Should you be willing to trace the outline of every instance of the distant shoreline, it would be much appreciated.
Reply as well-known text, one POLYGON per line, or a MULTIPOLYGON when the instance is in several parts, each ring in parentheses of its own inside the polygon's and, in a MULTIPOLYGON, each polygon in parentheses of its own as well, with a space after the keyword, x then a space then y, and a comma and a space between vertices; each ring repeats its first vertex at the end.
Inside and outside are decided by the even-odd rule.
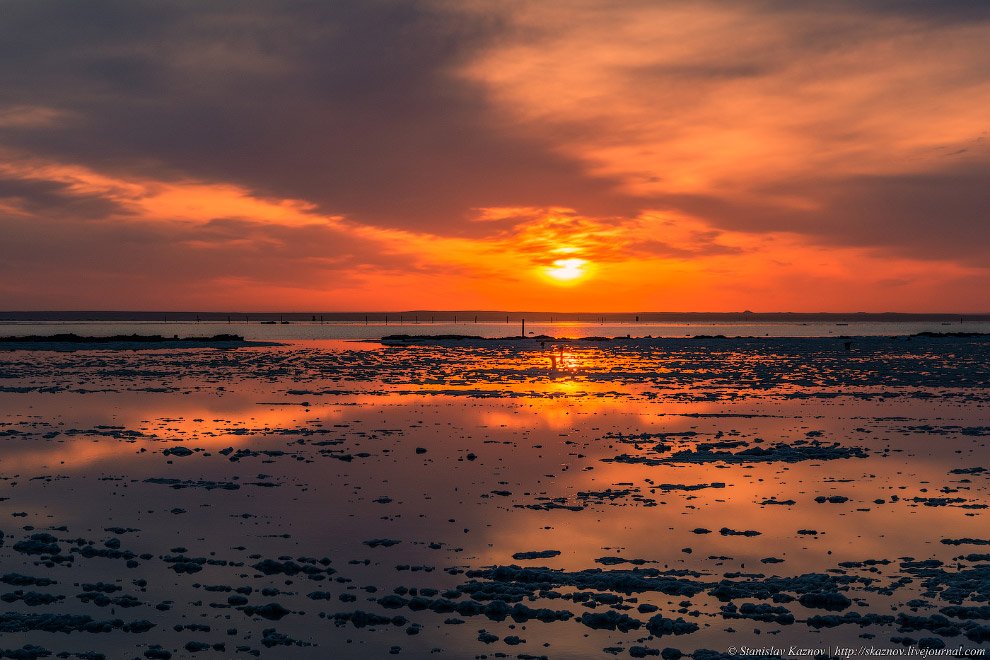
POLYGON ((914 322, 942 322, 961 323, 990 321, 990 313, 976 313, 822 312, 818 313, 792 312, 578 312, 471 310, 420 310, 333 312, 317 312, 167 311, 0 311, 0 323, 100 323, 129 322, 148 323, 193 322, 216 323, 316 323, 345 324, 412 323, 429 324, 495 323, 518 324, 523 320, 535 324, 558 323, 633 324, 684 323, 839 323, 914 322))

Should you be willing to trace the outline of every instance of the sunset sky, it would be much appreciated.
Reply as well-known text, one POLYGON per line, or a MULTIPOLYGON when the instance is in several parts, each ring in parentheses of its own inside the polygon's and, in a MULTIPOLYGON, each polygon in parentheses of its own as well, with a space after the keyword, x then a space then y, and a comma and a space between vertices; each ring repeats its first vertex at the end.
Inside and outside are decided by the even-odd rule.
POLYGON ((0 309, 265 310, 535 309, 562 311, 990 311, 990 4, 981 0, 746 0, 726 1, 600 0, 272 1, 0 0, 0 309))

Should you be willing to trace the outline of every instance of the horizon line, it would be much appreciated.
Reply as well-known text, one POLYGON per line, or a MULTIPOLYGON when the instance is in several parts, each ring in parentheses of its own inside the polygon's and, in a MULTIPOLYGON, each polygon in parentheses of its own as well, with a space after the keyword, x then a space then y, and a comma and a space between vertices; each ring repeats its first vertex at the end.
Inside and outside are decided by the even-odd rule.
POLYGON ((171 314, 184 315, 228 315, 232 316, 267 315, 319 315, 348 316, 441 314, 460 315, 503 315, 516 316, 525 314, 559 316, 563 317, 584 316, 606 317, 611 316, 820 316, 906 316, 955 317, 990 316, 990 311, 803 311, 778 310, 774 311, 735 310, 729 311, 690 311, 626 310, 617 311, 585 310, 580 311, 472 309, 462 309, 326 310, 227 310, 165 309, 68 309, 0 310, 0 315, 19 315, 89 314, 100 315, 108 314, 163 315, 171 314))

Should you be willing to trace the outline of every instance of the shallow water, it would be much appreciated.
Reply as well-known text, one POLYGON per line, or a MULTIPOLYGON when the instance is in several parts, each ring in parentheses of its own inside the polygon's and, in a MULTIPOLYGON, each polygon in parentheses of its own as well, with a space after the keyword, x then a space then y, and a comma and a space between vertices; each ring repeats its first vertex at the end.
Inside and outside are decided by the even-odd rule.
POLYGON ((494 657, 603 658, 675 647, 685 653, 736 649, 848 647, 919 651, 916 644, 986 647, 990 566, 987 525, 987 455, 990 343, 963 339, 862 339, 847 352, 838 339, 636 341, 529 348, 501 344, 398 349, 340 341, 294 341, 282 347, 159 351, 17 351, 0 354, 0 516, 2 573, 57 580, 48 586, 0 584, 2 650, 34 644, 53 652, 97 652, 110 658, 175 657, 358 658, 494 657), (48 613, 108 622, 106 632, 71 631, 70 619, 28 616, 48 613), (155 625, 144 632, 127 631, 125 624, 143 619, 155 625), (405 621, 364 620, 356 611, 405 621), (99 582, 121 590, 99 592, 99 582))

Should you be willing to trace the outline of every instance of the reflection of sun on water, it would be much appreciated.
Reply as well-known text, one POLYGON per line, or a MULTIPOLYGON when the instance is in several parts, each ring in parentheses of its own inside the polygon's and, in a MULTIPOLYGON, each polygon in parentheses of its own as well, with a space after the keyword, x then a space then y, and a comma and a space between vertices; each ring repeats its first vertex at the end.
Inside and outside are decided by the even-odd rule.
POLYGON ((559 283, 573 283, 580 279, 586 275, 586 267, 588 263, 586 260, 577 258, 570 258, 566 259, 555 260, 552 265, 544 269, 544 274, 553 280, 559 283))

